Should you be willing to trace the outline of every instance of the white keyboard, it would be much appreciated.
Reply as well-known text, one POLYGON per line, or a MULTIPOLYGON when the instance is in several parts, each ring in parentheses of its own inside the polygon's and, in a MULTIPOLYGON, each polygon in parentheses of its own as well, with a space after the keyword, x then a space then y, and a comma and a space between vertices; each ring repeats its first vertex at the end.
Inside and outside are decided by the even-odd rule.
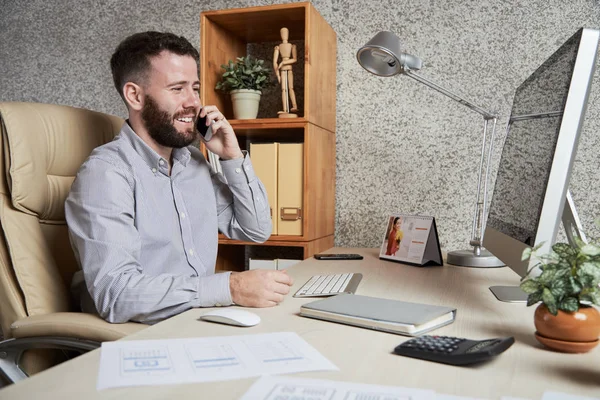
POLYGON ((311 277, 294 295, 294 297, 309 297, 330 296, 342 293, 355 293, 357 287, 362 278, 362 274, 358 273, 345 273, 343 274, 317 275, 311 277))

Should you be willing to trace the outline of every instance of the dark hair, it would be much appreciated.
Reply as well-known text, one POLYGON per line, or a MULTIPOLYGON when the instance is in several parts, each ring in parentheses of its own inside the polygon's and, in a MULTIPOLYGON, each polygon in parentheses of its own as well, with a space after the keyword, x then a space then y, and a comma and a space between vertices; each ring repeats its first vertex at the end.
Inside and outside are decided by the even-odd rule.
POLYGON ((114 84, 123 99, 123 87, 126 82, 139 82, 144 80, 150 67, 150 58, 158 55, 163 51, 168 51, 175 54, 185 56, 190 56, 195 59, 198 64, 199 53, 186 38, 171 33, 167 33, 152 31, 148 31, 131 35, 122 41, 117 47, 110 61, 114 84))

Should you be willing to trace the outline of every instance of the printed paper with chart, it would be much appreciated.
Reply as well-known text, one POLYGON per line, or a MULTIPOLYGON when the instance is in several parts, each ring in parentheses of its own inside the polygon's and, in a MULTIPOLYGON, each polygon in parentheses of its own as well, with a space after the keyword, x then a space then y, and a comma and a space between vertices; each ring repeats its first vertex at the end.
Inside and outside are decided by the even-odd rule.
POLYGON ((366 399, 371 400, 436 400, 435 392, 431 390, 415 389, 399 387, 364 384, 350 382, 284 377, 268 377, 259 378, 240 400, 278 400, 282 399, 295 400, 361 400, 366 399))
POLYGON ((335 370, 339 369, 295 333, 289 332, 277 333, 184 339, 106 342, 102 344, 99 373, 97 388, 102 389, 113 387, 168 384, 236 379, 269 374, 277 374, 321 370, 335 370))

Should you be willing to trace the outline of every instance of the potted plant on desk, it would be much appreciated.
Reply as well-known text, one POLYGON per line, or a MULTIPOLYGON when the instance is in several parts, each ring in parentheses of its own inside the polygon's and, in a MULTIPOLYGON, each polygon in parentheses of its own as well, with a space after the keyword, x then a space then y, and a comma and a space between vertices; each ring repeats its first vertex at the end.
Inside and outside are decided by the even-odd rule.
POLYGON ((221 90, 230 94, 232 100, 234 119, 254 119, 257 117, 259 104, 262 90, 271 84, 270 75, 270 69, 264 66, 264 60, 254 58, 250 56, 245 57, 238 57, 235 62, 230 60, 228 64, 221 65, 221 68, 225 70, 222 75, 222 80, 216 84, 216 90, 221 90))
POLYGON ((574 353, 588 352, 598 344, 600 333, 600 312, 592 305, 600 305, 600 242, 595 240, 587 244, 579 242, 576 247, 565 243, 556 243, 549 254, 539 255, 535 254, 540 245, 533 249, 526 249, 523 253, 523 260, 535 257, 539 262, 528 271, 520 286, 528 295, 527 306, 541 302, 534 313, 534 322, 537 330, 535 336, 539 342, 555 350, 574 353), (528 277, 537 266, 541 271, 541 275, 533 277, 528 277))

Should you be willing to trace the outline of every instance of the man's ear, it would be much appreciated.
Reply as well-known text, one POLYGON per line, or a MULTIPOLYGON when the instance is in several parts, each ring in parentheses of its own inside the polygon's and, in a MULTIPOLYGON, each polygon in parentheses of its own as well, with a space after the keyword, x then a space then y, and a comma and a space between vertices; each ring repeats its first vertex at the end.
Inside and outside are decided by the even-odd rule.
POLYGON ((144 96, 143 89, 138 85, 132 82, 127 82, 123 88, 123 95, 125 100, 130 107, 135 110, 139 111, 143 108, 144 102, 144 96))

